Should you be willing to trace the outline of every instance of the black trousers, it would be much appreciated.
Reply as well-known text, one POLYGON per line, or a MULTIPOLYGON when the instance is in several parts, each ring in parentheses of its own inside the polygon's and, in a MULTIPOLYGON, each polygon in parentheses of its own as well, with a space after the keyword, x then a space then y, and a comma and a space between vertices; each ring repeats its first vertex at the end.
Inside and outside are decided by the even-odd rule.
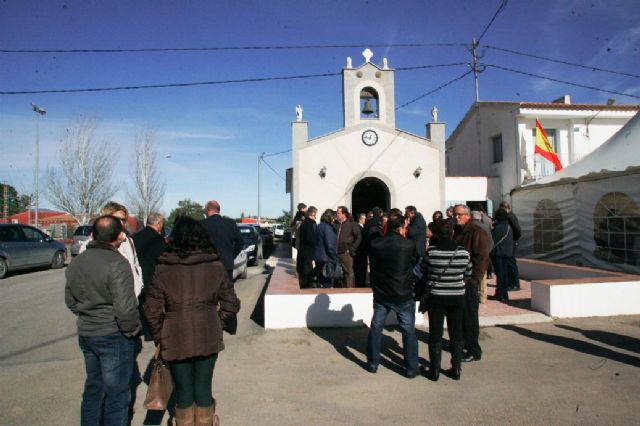
POLYGON ((519 271, 516 260, 516 251, 519 243, 514 243, 514 252, 513 256, 508 258, 508 269, 510 277, 511 285, 515 288, 520 288, 520 282, 519 271))
POLYGON ((510 268, 510 257, 493 256, 492 260, 496 277, 496 281, 497 285, 496 289, 495 296, 508 299, 508 289, 516 285, 512 281, 511 273, 510 268))
POLYGON ((443 333, 444 319, 446 316, 447 321, 449 340, 450 340, 451 362, 453 366, 460 366, 462 357, 463 339, 463 316, 465 304, 465 296, 435 296, 431 295, 428 306, 429 330, 429 334, 428 345, 429 343, 430 360, 433 368, 439 368, 439 365, 434 365, 434 358, 441 358, 434 353, 440 351, 443 333))
POLYGON ((482 355, 482 351, 479 342, 479 316, 478 312, 479 306, 479 284, 474 282, 467 282, 465 294, 465 306, 463 318, 463 326, 464 346, 468 353, 474 356, 475 358, 480 359, 482 355))

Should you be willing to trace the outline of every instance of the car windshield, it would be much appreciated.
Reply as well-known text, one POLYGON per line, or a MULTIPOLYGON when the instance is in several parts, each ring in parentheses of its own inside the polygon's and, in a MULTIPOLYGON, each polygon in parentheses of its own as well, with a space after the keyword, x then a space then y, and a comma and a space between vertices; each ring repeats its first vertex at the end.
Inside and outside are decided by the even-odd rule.
POLYGON ((252 228, 248 227, 239 227, 240 231, 243 236, 249 236, 253 235, 253 233, 252 228))
POLYGON ((77 236, 87 236, 91 233, 92 229, 92 226, 88 225, 84 225, 86 226, 80 226, 75 230, 74 235, 77 236))

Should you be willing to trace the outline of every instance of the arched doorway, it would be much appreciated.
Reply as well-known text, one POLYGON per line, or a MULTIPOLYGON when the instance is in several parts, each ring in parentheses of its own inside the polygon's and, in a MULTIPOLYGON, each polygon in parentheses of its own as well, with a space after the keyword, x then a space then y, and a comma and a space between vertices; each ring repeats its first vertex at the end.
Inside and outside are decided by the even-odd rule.
POLYGON ((378 178, 372 177, 368 177, 359 181, 354 187, 352 194, 352 213, 355 217, 360 213, 367 213, 377 206, 386 211, 388 211, 390 206, 390 197, 389 190, 386 184, 378 178))

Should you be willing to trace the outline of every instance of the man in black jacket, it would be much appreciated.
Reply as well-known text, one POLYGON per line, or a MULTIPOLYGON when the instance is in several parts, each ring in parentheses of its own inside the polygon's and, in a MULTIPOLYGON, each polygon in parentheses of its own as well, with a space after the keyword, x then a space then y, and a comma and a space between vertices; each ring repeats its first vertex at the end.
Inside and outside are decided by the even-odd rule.
POLYGON ((213 200, 206 203, 205 207, 207 218, 202 221, 209 233, 212 242, 214 246, 218 251, 221 260, 231 280, 233 281, 233 277, 234 259, 244 247, 244 242, 242 236, 238 227, 234 220, 220 215, 220 205, 217 201, 213 200))
POLYGON ((392 214, 387 223, 387 231, 386 235, 371 242, 370 249, 371 261, 370 270, 371 286, 373 290, 373 315, 367 341, 367 368, 369 372, 375 373, 379 365, 382 333, 385 321, 390 311, 395 311, 402 331, 404 359, 407 378, 415 378, 418 372, 418 346, 415 328, 415 303, 413 299, 414 287, 413 268, 417 260, 415 244, 411 241, 405 239, 398 233, 404 222, 404 217, 400 214, 392 214))
POLYGON ((148 341, 152 340, 151 336, 148 331, 148 328, 144 314, 143 307, 147 294, 151 287, 154 273, 158 257, 166 250, 166 243, 163 235, 164 219, 162 214, 153 212, 149 214, 146 226, 132 236, 140 266, 142 270, 143 284, 142 292, 139 296, 139 308, 140 318, 143 325, 144 339, 148 341))
POLYGON ((426 249, 426 222, 422 214, 418 212, 415 206, 411 205, 405 208, 405 213, 409 220, 408 233, 407 238, 415 243, 418 257, 420 258, 424 256, 426 249))
POLYGON ((508 269, 510 277, 510 282, 514 284, 508 289, 517 291, 520 290, 520 283, 519 270, 516 261, 518 242, 521 236, 521 228, 517 217, 513 212, 509 203, 505 201, 501 202, 499 207, 508 213, 508 217, 507 219, 513 233, 513 255, 508 260, 508 269))
POLYGON ((156 264, 158 257, 166 250, 166 244, 163 236, 164 218, 161 213, 150 213, 147 219, 147 225, 132 236, 142 271, 144 287, 140 298, 147 292, 152 280, 156 264))
POLYGON ((133 338, 141 329, 137 308, 137 300, 134 292, 133 275, 129 262, 116 250, 125 238, 123 224, 114 216, 101 216, 96 220, 92 234, 93 240, 87 244, 87 249, 71 262, 66 271, 65 303, 76 316, 79 344, 84 356, 87 374, 81 407, 81 424, 96 424, 101 417, 105 425, 127 424, 131 396, 129 384, 135 361, 135 343, 133 338))

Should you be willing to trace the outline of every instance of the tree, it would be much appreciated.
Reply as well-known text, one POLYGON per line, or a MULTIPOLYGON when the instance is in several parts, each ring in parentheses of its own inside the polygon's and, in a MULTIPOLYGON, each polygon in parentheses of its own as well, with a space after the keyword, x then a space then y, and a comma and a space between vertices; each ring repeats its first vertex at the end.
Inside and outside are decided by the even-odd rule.
POLYGON ((166 184, 160 180, 160 175, 158 167, 159 156, 155 144, 155 129, 148 127, 144 127, 139 130, 137 134, 134 149, 134 156, 130 165, 131 178, 133 179, 133 190, 128 190, 127 193, 129 208, 145 224, 150 213, 158 211, 161 207, 166 189, 166 184))
POLYGON ((0 184, 0 213, 3 218, 8 217, 26 210, 30 204, 31 199, 29 195, 20 195, 13 186, 6 184, 0 184))
POLYGON ((79 224, 86 224, 112 196, 116 193, 117 189, 112 181, 112 177, 117 154, 113 145, 104 140, 100 142, 96 140, 96 121, 92 118, 80 118, 67 130, 62 139, 62 145, 59 168, 47 167, 45 182, 45 195, 55 207, 72 215, 79 224))
POLYGON ((276 219, 277 222, 287 226, 291 223, 292 215, 291 217, 291 212, 284 210, 282 210, 282 215, 276 219))
POLYGON ((173 226, 177 217, 180 216, 189 216, 197 220, 202 220, 204 217, 204 210, 203 206, 195 202, 192 202, 189 198, 178 202, 178 206, 176 209, 172 210, 166 222, 173 226))

